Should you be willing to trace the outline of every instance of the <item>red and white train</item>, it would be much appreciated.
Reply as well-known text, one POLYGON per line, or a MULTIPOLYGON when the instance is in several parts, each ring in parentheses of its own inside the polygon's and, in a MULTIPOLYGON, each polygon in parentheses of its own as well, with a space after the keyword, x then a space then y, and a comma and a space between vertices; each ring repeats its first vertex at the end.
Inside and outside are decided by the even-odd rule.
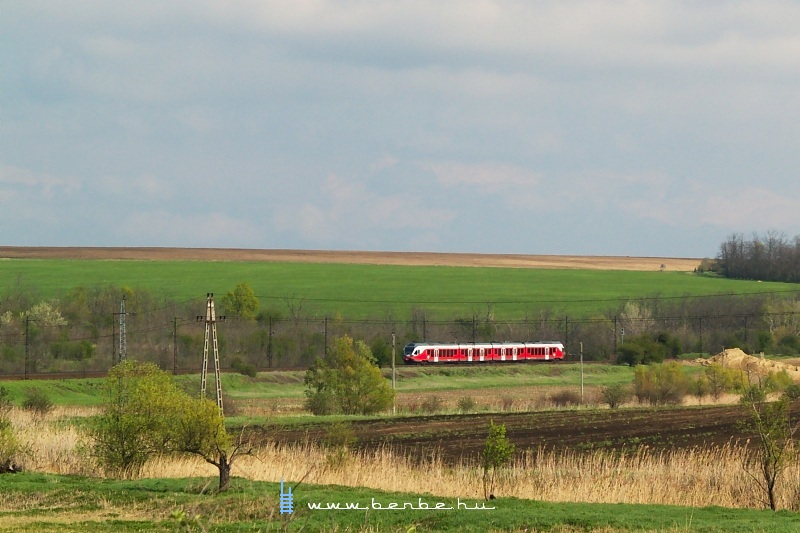
POLYGON ((454 344, 440 343, 410 343, 404 347, 404 360, 405 364, 452 363, 505 362, 522 361, 558 361, 564 359, 564 346, 559 342, 532 342, 476 343, 454 344))

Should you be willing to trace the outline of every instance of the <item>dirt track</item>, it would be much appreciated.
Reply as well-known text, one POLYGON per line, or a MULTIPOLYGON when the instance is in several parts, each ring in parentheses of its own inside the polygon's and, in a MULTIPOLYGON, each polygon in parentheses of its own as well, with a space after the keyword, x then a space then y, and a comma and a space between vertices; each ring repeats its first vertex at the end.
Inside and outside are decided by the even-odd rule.
POLYGON ((530 255, 522 254, 482 254, 415 252, 393 252, 296 250, 185 248, 110 248, 88 247, 21 247, 1 246, 0 258, 61 259, 136 260, 257 261, 403 265, 416 266, 459 266, 525 268, 561 268, 612 270, 657 271, 663 269, 670 271, 693 271, 699 264, 701 259, 650 257, 530 255))

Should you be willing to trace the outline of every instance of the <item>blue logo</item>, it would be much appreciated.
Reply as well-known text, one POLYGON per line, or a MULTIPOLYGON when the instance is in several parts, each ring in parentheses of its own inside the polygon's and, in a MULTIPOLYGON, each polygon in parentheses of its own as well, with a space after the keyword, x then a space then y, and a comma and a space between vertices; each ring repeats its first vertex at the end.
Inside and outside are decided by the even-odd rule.
POLYGON ((293 513, 293 496, 291 487, 287 487, 285 491, 284 486, 284 482, 285 481, 281 480, 281 487, 279 505, 279 510, 280 514, 286 514, 293 513))

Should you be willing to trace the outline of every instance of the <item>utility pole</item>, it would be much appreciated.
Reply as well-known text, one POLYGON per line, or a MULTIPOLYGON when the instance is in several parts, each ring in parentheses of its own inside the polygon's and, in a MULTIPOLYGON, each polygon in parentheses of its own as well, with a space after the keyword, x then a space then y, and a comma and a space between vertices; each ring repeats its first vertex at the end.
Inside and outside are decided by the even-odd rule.
POLYGON ((203 359, 203 364, 201 374, 201 398, 205 398, 208 366, 208 360, 210 343, 213 348, 214 365, 215 369, 216 401, 221 415, 223 414, 223 406, 219 356, 217 331, 216 324, 218 320, 222 321, 226 320, 224 316, 216 317, 213 297, 213 293, 207 293, 207 303, 205 316, 197 315, 197 322, 205 322, 205 329, 203 359))
POLYGON ((26 380, 28 380, 29 366, 29 327, 30 317, 26 314, 25 325, 25 355, 24 378, 26 380))
POLYGON ((585 404, 584 403, 584 380, 583 357, 583 344, 581 340, 580 345, 580 363, 581 385, 581 405, 585 404))
POLYGON ((119 319, 119 361, 121 362, 126 359, 127 354, 126 331, 126 308, 125 303, 127 298, 123 295, 120 306, 119 319))
POLYGON ((178 353, 177 346, 177 317, 174 317, 173 320, 173 375, 177 375, 177 357, 178 353))
POLYGON ((396 341, 396 336, 394 330, 392 333, 392 388, 395 393, 393 403, 393 416, 396 415, 396 372, 395 363, 396 341))

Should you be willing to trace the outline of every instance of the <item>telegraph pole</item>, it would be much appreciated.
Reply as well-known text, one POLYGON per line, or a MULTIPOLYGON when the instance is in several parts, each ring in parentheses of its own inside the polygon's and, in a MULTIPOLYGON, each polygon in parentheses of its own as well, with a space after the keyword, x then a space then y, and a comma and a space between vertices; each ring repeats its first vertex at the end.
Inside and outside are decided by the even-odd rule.
POLYGON ((177 356, 178 352, 177 347, 177 317, 174 317, 173 320, 173 375, 177 375, 177 356))
POLYGON ((223 414, 223 406, 219 356, 217 331, 216 324, 218 320, 222 321, 226 320, 224 316, 216 317, 214 306, 213 293, 207 293, 207 303, 205 316, 197 315, 197 322, 205 322, 204 352, 203 350, 203 364, 201 374, 201 397, 205 399, 208 365, 208 360, 210 343, 213 348, 214 365, 215 369, 216 401, 218 407, 221 415, 223 414))
POLYGON ((126 331, 126 308, 125 303, 127 298, 123 295, 120 306, 119 319, 119 361, 121 362, 126 359, 127 354, 126 331))
POLYGON ((580 363, 581 385, 581 406, 584 402, 584 381, 583 358, 583 344, 581 340, 580 345, 580 363))
POLYGON ((29 327, 30 317, 26 314, 25 323, 25 356, 24 379, 28 381, 29 365, 29 327))
POLYGON ((393 403, 393 416, 396 415, 396 374, 395 361, 396 341, 396 337, 395 332, 392 332, 392 388, 395 393, 393 403))

